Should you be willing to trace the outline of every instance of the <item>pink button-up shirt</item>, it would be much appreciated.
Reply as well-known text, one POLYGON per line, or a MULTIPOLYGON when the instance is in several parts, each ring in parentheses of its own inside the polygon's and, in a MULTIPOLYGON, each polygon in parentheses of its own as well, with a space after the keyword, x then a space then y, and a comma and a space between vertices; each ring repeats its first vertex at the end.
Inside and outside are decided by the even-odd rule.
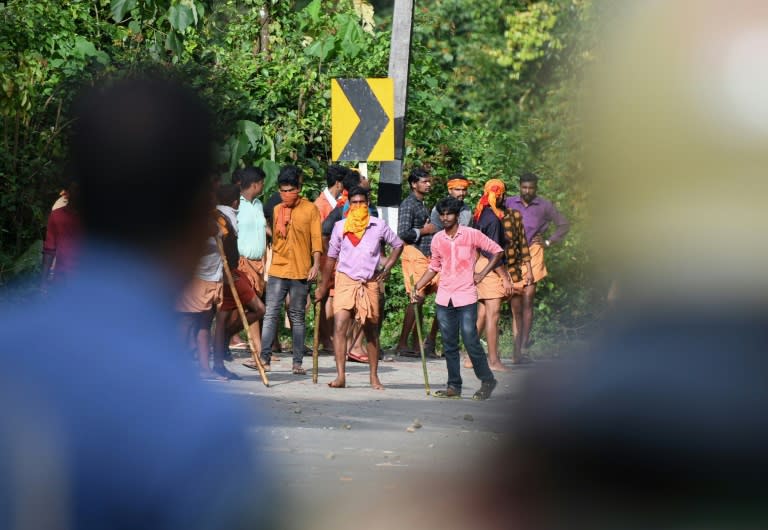
POLYGON ((479 249, 492 255, 502 251, 502 247, 478 230, 460 225, 453 237, 449 237, 444 230, 434 235, 431 244, 431 257, 429 269, 440 273, 436 303, 447 307, 451 301, 454 307, 466 306, 477 302, 477 291, 474 281, 474 268, 479 249))
POLYGON ((370 280, 375 274, 381 254, 381 242, 387 243, 393 248, 400 248, 404 244, 400 239, 388 226, 385 221, 370 216, 369 225, 357 246, 353 245, 349 238, 343 236, 345 220, 337 221, 329 240, 328 257, 338 260, 336 270, 345 274, 353 280, 362 281, 370 280))

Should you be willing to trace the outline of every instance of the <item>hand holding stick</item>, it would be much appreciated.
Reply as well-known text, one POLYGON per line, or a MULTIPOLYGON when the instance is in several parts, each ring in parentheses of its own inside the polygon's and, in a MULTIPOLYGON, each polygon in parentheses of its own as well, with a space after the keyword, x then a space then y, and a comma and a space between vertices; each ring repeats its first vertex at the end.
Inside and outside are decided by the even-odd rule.
POLYGON ((219 253, 223 263, 223 267, 228 283, 230 289, 247 336, 247 340, 251 351, 252 357, 259 371, 262 380, 265 386, 269 387, 269 381, 266 372, 259 356, 256 352, 255 344, 250 333, 249 324, 243 307, 235 286, 235 282, 228 264, 221 239, 217 235, 216 240, 219 253))

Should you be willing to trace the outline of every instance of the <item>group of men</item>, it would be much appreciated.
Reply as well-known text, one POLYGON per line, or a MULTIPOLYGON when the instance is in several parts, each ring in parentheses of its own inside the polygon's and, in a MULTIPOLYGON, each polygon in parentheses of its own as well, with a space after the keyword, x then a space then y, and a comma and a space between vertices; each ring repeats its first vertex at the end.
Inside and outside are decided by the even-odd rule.
MULTIPOLYGON (((400 258, 406 290, 410 297, 396 354, 413 355, 419 346, 434 354, 436 335, 440 330, 449 376, 446 398, 461 395, 459 334, 467 351, 464 366, 473 369, 483 385, 475 398, 487 399, 496 383, 492 372, 505 370, 498 348, 499 322, 502 302, 509 301, 517 328, 512 363, 527 363, 536 282, 547 276, 542 249, 562 239, 569 225, 550 203, 536 195, 538 177, 530 172, 520 178, 521 195, 508 198, 502 180, 489 180, 474 211, 464 202, 470 183, 463 175, 452 175, 447 184, 449 196, 438 202, 430 213, 423 202, 432 185, 430 173, 420 167, 413 170, 408 179, 411 192, 400 206, 397 231, 391 229, 371 204, 368 180, 356 170, 333 164, 326 172, 327 185, 313 203, 301 196, 304 173, 295 166, 284 166, 278 177, 278 190, 263 206, 258 197, 263 193, 265 173, 253 166, 235 171, 232 184, 217 185, 215 218, 208 242, 208 250, 177 308, 185 317, 184 329, 196 340, 201 377, 220 381, 239 378, 224 365, 231 339, 243 328, 231 289, 224 278, 216 237, 221 238, 224 255, 264 369, 270 370, 280 324, 281 309, 285 305, 292 338, 292 374, 305 375, 305 314, 312 301, 309 295, 310 284, 317 281, 313 301, 321 307, 316 320, 324 350, 333 349, 338 375, 328 386, 338 388, 346 386, 346 360, 369 363, 371 388, 383 389, 377 370, 382 353, 378 340, 384 303, 384 283, 400 258), (436 293, 437 316, 423 345, 414 346, 413 333, 417 309, 430 293, 436 293), (210 331, 214 313, 213 368, 209 366, 210 331), (550 221, 557 225, 552 239, 543 239, 550 221), (478 336, 484 332, 488 346, 488 359, 478 336)), ((244 365, 257 370, 259 364, 248 361, 244 365)))

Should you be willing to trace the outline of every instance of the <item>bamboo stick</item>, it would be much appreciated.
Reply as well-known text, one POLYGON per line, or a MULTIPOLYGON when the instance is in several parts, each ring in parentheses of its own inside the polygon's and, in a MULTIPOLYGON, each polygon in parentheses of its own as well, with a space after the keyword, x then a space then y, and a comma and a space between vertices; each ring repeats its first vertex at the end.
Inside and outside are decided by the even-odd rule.
MULTIPOLYGON (((413 303, 415 322, 421 356, 422 364, 426 395, 429 396, 431 393, 428 376, 428 372, 426 362, 426 357, 424 349, 420 315, 418 303, 413 303)), ((411 291, 414 292, 415 284, 413 274, 410 278, 411 291)))
POLYGON ((234 279, 228 264, 221 239, 217 235, 216 240, 219 253, 223 262, 223 266, 226 277, 246 333, 247 339, 252 356, 260 374, 262 380, 265 386, 269 388, 269 381, 266 372, 259 356, 256 352, 256 348, 250 332, 250 327, 243 307, 236 289, 234 279))

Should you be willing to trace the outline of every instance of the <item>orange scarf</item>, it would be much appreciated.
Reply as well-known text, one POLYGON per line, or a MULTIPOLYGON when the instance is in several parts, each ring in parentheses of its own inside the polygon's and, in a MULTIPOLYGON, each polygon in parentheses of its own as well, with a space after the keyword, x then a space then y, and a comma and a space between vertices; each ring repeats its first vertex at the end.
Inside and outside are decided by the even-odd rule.
POLYGON ((282 203, 276 207, 275 224, 275 229, 283 238, 287 238, 287 227, 290 222, 291 218, 292 209, 299 203, 300 199, 298 190, 287 192, 279 191, 282 203))
POLYGON ((370 216, 367 204, 355 204, 350 206, 344 225, 344 236, 348 237, 354 246, 358 245, 368 227, 370 216))
POLYGON ((469 188, 470 183, 467 179, 461 178, 456 178, 448 181, 447 184, 447 189, 449 190, 458 187, 469 188))
POLYGON ((506 189, 504 182, 498 179, 491 179, 484 185, 484 192, 477 205, 474 214, 474 218, 475 222, 479 221, 482 212, 486 207, 490 207, 496 216, 500 219, 502 219, 504 214, 502 210, 497 207, 498 197, 501 197, 505 193, 506 189))

